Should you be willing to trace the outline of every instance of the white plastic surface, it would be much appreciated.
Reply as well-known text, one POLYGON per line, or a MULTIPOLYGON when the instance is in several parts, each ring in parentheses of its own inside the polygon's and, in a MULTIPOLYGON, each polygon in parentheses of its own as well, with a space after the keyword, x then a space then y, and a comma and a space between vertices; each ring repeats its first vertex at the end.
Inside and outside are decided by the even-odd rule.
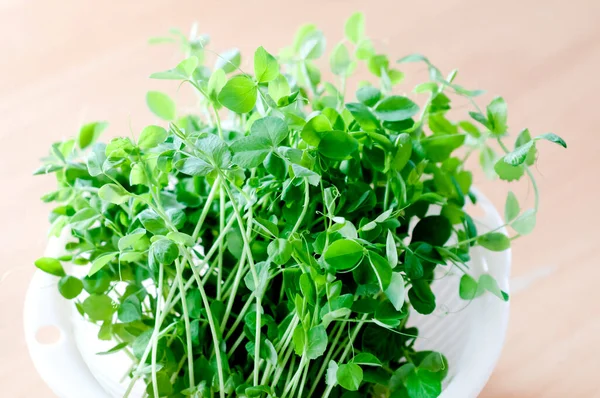
MULTIPOLYGON (((98 327, 82 319, 71 302, 62 298, 57 291, 57 278, 38 271, 34 275, 27 293, 24 313, 26 340, 36 368, 44 380, 59 398, 101 398, 122 397, 129 380, 120 381, 131 363, 129 358, 122 353, 100 357, 96 353, 111 348, 115 343, 98 341, 97 336, 98 327), (35 338, 38 329, 45 326, 57 326, 62 332, 61 339, 54 345, 41 345, 35 338)), ((480 393, 496 365, 504 342, 509 314, 509 305, 490 294, 486 294, 469 303, 458 298, 458 285, 461 273, 447 266, 438 268, 437 279, 432 286, 437 298, 438 306, 434 314, 426 316, 412 313, 409 325, 419 327, 420 336, 416 344, 418 349, 439 351, 445 355, 449 362, 449 374, 445 381, 441 398, 474 398, 480 393)), ((471 273, 476 276, 485 272, 494 276, 503 290, 507 292, 510 272, 510 251, 492 252, 477 247, 472 250, 471 273)), ((503 225, 501 217, 490 202, 481 194, 477 193, 479 204, 485 212, 484 216, 475 218, 479 232, 503 225)), ((57 256, 64 241, 51 238, 46 255, 57 256)), ((130 397, 137 398, 143 395, 143 385, 138 384, 130 397)))

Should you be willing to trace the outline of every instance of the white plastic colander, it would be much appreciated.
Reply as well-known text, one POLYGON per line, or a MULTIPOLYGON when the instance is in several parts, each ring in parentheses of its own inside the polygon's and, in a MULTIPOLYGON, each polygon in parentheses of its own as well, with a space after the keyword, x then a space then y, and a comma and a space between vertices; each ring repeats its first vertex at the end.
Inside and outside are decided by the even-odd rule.
MULTIPOLYGON (((124 352, 101 356, 95 354, 111 348, 116 343, 97 340, 98 327, 84 320, 75 309, 73 303, 62 298, 58 292, 56 277, 37 271, 32 278, 25 300, 24 319, 26 341, 35 366, 40 375, 59 398, 113 398, 122 397, 130 380, 123 377, 131 365, 131 361, 124 352), (60 339, 52 344, 43 344, 36 338, 38 331, 47 327, 54 327, 60 331, 60 339)), ((484 387, 497 362, 504 342, 509 314, 509 305, 490 294, 486 294, 469 303, 458 298, 458 286, 461 274, 453 271, 448 267, 438 267, 437 279, 432 286, 437 298, 438 307, 432 315, 411 314, 409 325, 419 327, 420 337, 416 344, 418 349, 439 351, 447 357, 449 364, 449 372, 445 382, 441 398, 475 398, 484 387)), ((510 251, 492 252, 477 247, 472 250, 471 273, 475 276, 486 272, 495 277, 502 289, 507 292, 510 270, 510 251)), ((479 230, 484 231, 496 228, 503 224, 501 217, 488 199, 478 192, 478 204, 485 214, 475 219, 479 230)), ((64 240, 51 237, 46 252, 47 257, 61 255, 64 240)), ((130 397, 143 397, 145 385, 138 382, 130 397)))

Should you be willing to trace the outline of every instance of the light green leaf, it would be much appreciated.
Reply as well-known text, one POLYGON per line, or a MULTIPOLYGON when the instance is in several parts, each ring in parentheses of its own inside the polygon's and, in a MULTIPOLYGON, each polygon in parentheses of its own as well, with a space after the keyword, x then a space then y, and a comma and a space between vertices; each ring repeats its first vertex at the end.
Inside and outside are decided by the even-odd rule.
POLYGON ((82 126, 79 132, 78 139, 77 141, 80 148, 84 149, 95 142, 103 131, 108 127, 108 122, 93 122, 82 126))
POLYGON ((367 106, 361 103, 346 103, 345 106, 355 119, 363 130, 369 132, 374 132, 380 129, 380 125, 379 121, 375 115, 371 111, 367 106))
POLYGON ((368 85, 360 88, 356 93, 357 100, 369 107, 373 107, 380 99, 382 94, 381 94, 380 90, 372 86, 368 85))
POLYGON ((226 51, 220 54, 219 55, 216 60, 214 69, 222 69, 226 73, 230 73, 238 69, 241 63, 241 54, 239 49, 234 48, 226 51))
POLYGON ((371 58, 371 57, 375 55, 375 50, 373 45, 370 39, 365 38, 359 42, 356 48, 355 53, 356 58, 360 60, 367 60, 371 58))
POLYGON ((351 69, 352 61, 348 49, 343 43, 339 43, 333 50, 330 57, 330 66, 332 71, 335 75, 344 76, 348 75, 351 69))
POLYGON ((389 229, 386 238, 386 255, 388 262, 392 268, 396 267, 398 263, 398 251, 395 242, 393 234, 389 229))
POLYGON ((213 166, 208 163, 202 159, 189 157, 181 159, 174 164, 175 168, 179 171, 184 174, 195 176, 205 176, 214 170, 213 166))
POLYGON ((225 72, 221 69, 216 69, 211 75, 208 81, 207 86, 207 93, 213 102, 217 102, 218 95, 226 84, 227 82, 227 78, 225 72))
POLYGON ((254 57, 254 66, 255 76, 258 82, 261 83, 269 82, 275 79, 279 74, 279 65, 276 59, 261 46, 256 51, 254 57))
POLYGON ((140 299, 134 294, 127 297, 120 305, 118 309, 117 314, 119 320, 124 323, 128 323, 138 321, 142 319, 142 311, 140 299))
POLYGON ((175 104, 171 98, 166 94, 156 91, 149 91, 146 95, 146 101, 147 105, 152 112, 157 116, 162 119, 167 121, 171 121, 175 119, 176 115, 176 109, 175 104))
POLYGON ((401 311, 405 300, 405 288, 404 279, 401 274, 397 272, 393 272, 390 281, 389 286, 385 290, 385 294, 388 298, 396 310, 397 311, 401 311))
POLYGON ((357 391, 363 379, 363 372, 361 367, 354 363, 349 363, 340 365, 336 373, 338 384, 347 390, 352 391, 357 391))
POLYGON ((268 94, 272 97, 275 102, 278 102, 282 98, 288 96, 290 93, 290 87, 288 82, 285 76, 280 74, 273 80, 269 82, 268 87, 268 94))
POLYGON ((88 170, 90 176, 95 177, 103 173, 102 166, 106 160, 106 154, 105 156, 106 146, 104 143, 96 143, 92 148, 87 157, 86 162, 88 170))
POLYGON ((319 145, 321 139, 325 133, 332 130, 333 128, 329 119, 324 115, 320 114, 310 119, 305 125, 302 130, 301 135, 302 139, 308 144, 315 147, 319 145))
POLYGON ((528 158, 528 156, 532 149, 535 151, 535 145, 534 141, 530 141, 523 145, 518 147, 513 151, 509 153, 504 156, 504 161, 509 164, 513 166, 517 166, 525 163, 528 158))
POLYGON ((504 210, 505 222, 509 223, 517 217, 520 212, 520 206, 518 200, 513 192, 509 190, 505 204, 505 212, 504 210))
POLYGON ((119 205, 125 203, 129 199, 130 195, 124 188, 118 185, 114 184, 106 184, 101 187, 98 191, 98 195, 101 199, 111 203, 119 205))
POLYGON ((392 277, 393 272, 391 267, 387 260, 375 252, 369 250, 368 254, 369 262, 377 278, 378 283, 382 291, 386 291, 391 283, 392 277))
POLYGON ((120 238, 118 242, 118 247, 120 251, 123 251, 134 246, 136 243, 146 235, 146 230, 142 228, 137 228, 137 229, 120 238))
POLYGON ((332 360, 330 360, 328 366, 326 374, 326 384, 329 386, 333 386, 337 385, 337 374, 338 366, 336 362, 332 360))
POLYGON ((198 65, 198 57, 192 56, 182 61, 174 68, 166 71, 154 73, 149 77, 155 79, 180 80, 184 80, 192 76, 194 71, 198 65))
POLYGON ((58 289, 61 295, 68 300, 74 299, 80 294, 83 289, 83 285, 80 279, 72 276, 63 276, 58 283, 58 289))
POLYGON ((363 247, 359 244, 352 240, 345 239, 341 239, 335 241, 328 246, 324 254, 324 259, 334 270, 341 271, 351 269, 356 266, 363 256, 363 247))
POLYGON ((306 349, 306 358, 312 360, 316 359, 323 355, 327 347, 328 340, 326 331, 324 325, 318 325, 310 329, 307 334, 306 349))
POLYGON ((354 356, 350 362, 359 365, 375 366, 378 367, 382 366, 382 362, 374 355, 370 353, 364 352, 363 352, 354 356))
POLYGON ((166 237, 176 243, 191 247, 195 245, 193 238, 189 235, 185 233, 176 231, 172 231, 168 233, 166 237))
POLYGON ((92 208, 88 207, 80 210, 72 216, 69 220, 69 224, 75 229, 80 229, 84 230, 90 227, 94 222, 100 218, 98 212, 92 208))
POLYGON ((379 102, 375 109, 375 113, 381 120, 393 122, 398 121, 407 120, 419 112, 419 106, 407 97, 399 96, 390 96, 379 102))
POLYGON ((468 274, 464 274, 460 279, 459 288, 459 295, 461 299, 466 300, 471 300, 483 294, 483 290, 479 289, 477 281, 468 274))
POLYGON ((508 301, 509 297, 507 293, 503 292, 500 288, 497 282, 490 274, 484 274, 480 276, 478 284, 480 288, 486 290, 494 295, 504 301, 508 301))
POLYGON ((270 142, 270 145, 275 149, 288 135, 288 127, 286 122, 282 119, 276 117, 269 116, 256 120, 251 127, 251 135, 253 135, 267 138, 270 142))
POLYGON ((536 140, 543 139, 557 144, 567 149, 567 145, 564 139, 553 133, 546 133, 536 137, 536 140))
POLYGON ((233 162, 243 168, 252 168, 260 166, 272 148, 268 138, 261 136, 252 136, 243 137, 233 142, 230 148, 233 152, 233 162))
POLYGON ((364 13, 357 12, 348 18, 345 24, 345 35, 352 43, 357 44, 363 39, 365 30, 364 13))
POLYGON ((106 321, 111 319, 114 312, 113 302, 108 296, 104 295, 97 295, 93 294, 84 300, 81 306, 84 312, 89 316, 92 321, 106 321))
POLYGON ((115 259, 118 253, 119 252, 112 252, 101 255, 92 261, 92 265, 88 273, 88 276, 92 276, 103 268, 110 262, 115 259))
POLYGON ((295 353, 299 356, 303 355, 304 349, 306 343, 305 332, 303 327, 302 326, 298 326, 294 331, 292 339, 293 344, 295 353))
POLYGON ((507 250, 510 246, 510 239, 505 235, 501 233, 496 232, 494 233, 488 233, 479 237, 477 240, 478 244, 487 249, 493 251, 502 251, 507 250))
POLYGON ((495 97, 490 103, 487 107, 487 118, 489 122, 491 129, 490 129, 493 134, 497 136, 500 136, 506 133, 507 129, 507 107, 504 99, 500 97, 495 97))
POLYGON ((221 104, 227 108, 237 113, 248 113, 254 108, 257 98, 257 87, 250 77, 243 75, 238 75, 229 80, 218 95, 218 99, 221 104))
POLYGON ((62 277, 66 275, 63 267, 59 260, 53 258, 47 257, 42 257, 34 262, 35 266, 41 270, 47 273, 55 276, 62 277))
POLYGON ((523 176, 525 171, 523 164, 515 166, 511 165, 504 161, 504 157, 503 157, 497 161, 494 166, 494 170, 501 179, 507 181, 512 181, 519 180, 523 176))
POLYGON ((150 248, 150 252, 149 256, 151 256, 159 263, 166 265, 170 265, 178 258, 180 254, 178 246, 171 239, 162 238, 153 242, 150 248))
POLYGON ((167 131, 163 128, 159 126, 151 125, 143 129, 138 140, 138 145, 140 149, 145 150, 150 149, 155 147, 159 144, 165 141, 168 135, 167 131))
POLYGON ((532 209, 528 209, 511 223, 511 227, 517 232, 522 235, 526 235, 531 233, 535 227, 536 223, 536 212, 532 209))
POLYGON ((271 241, 267 249, 268 254, 271 261, 278 265, 283 265, 289 261, 293 252, 293 248, 291 244, 285 239, 276 239, 271 241))
POLYGON ((132 165, 132 166, 129 178, 130 184, 131 185, 146 185, 148 181, 147 182, 146 174, 141 163, 136 163, 132 165))

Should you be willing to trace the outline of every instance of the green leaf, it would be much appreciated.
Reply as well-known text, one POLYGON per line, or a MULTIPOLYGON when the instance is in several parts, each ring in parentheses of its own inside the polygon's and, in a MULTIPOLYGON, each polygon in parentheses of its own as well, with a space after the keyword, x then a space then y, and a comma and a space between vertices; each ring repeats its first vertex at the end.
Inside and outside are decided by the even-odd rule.
POLYGON ((324 260, 336 271, 342 271, 351 269, 356 266, 363 256, 363 249, 361 245, 352 240, 344 239, 336 240, 328 246, 324 254, 324 260))
POLYGON ((326 374, 326 384, 329 386, 333 386, 337 385, 337 374, 338 366, 336 362, 332 360, 330 360, 328 366, 326 374))
POLYGON ((101 175, 103 172, 102 167, 106 159, 105 150, 106 152, 106 145, 103 143, 98 143, 93 146, 86 159, 86 163, 90 176, 95 177, 101 175))
POLYGON ((344 105, 358 123, 364 131, 371 132, 376 131, 380 129, 380 125, 379 121, 376 117, 367 106, 361 103, 348 103, 344 105))
POLYGON ((398 251, 395 242, 393 234, 389 229, 386 238, 386 255, 388 262, 392 268, 396 267, 398 263, 398 251))
POLYGON ((88 273, 88 276, 92 276, 103 268, 110 262, 115 259, 118 254, 117 252, 110 252, 112 253, 107 253, 102 255, 98 257, 92 261, 92 265, 88 273))
POLYGON ((466 300, 471 300, 481 295, 483 291, 479 289, 477 281, 467 274, 465 274, 460 278, 459 291, 459 295, 461 299, 466 300))
POLYGON ((261 136, 251 136, 243 137, 233 142, 230 148, 233 152, 233 162, 243 168, 254 168, 260 166, 272 148, 268 138, 261 136))
POLYGON ((496 232, 492 233, 488 233, 481 236, 477 239, 477 243, 483 247, 489 250, 494 251, 502 251, 507 250, 510 246, 510 239, 505 235, 501 233, 496 232))
POLYGON ((369 262, 377 278, 378 284, 382 291, 386 291, 388 288, 392 279, 392 269, 390 265, 387 260, 375 252, 369 250, 368 255, 369 262))
POLYGON ((147 185, 148 183, 147 177, 143 167, 141 163, 136 163, 132 165, 132 166, 129 178, 130 184, 131 185, 147 185))
POLYGON ((377 367, 382 366, 382 362, 374 355, 370 353, 364 352, 363 352, 354 356, 350 362, 358 365, 377 366, 377 367))
POLYGON ((206 90, 212 102, 216 104, 218 95, 223 88, 227 82, 227 78, 225 72, 221 69, 216 69, 211 75, 208 81, 206 90))
POLYGON ((311 60, 319 58, 325 52, 325 38, 322 32, 313 25, 308 24, 300 28, 295 40, 295 46, 298 52, 298 54, 302 59, 311 60))
POLYGON ((76 277, 64 275, 59 281, 58 284, 58 289, 61 295, 65 298, 69 300, 76 298, 80 294, 83 289, 83 285, 80 279, 76 278, 76 277))
POLYGON ((146 235, 146 230, 142 228, 137 228, 137 229, 120 238, 118 242, 118 247, 121 252, 127 249, 132 247, 146 235))
POLYGON ((345 30, 344 28, 346 38, 352 42, 352 43, 357 44, 364 38, 365 24, 364 19, 364 13, 356 12, 348 18, 345 24, 345 30))
POLYGON ((255 264, 258 280, 254 281, 254 277, 252 272, 247 273, 244 279, 247 288, 255 294, 259 298, 263 296, 268 282, 269 276, 269 264, 263 261, 255 264))
POLYGON ((404 168, 410 159, 412 152, 412 144, 410 135, 406 133, 401 133, 396 140, 395 147, 395 153, 392 159, 391 163, 391 167, 393 170, 400 171, 404 168))
POLYGON ((198 65, 198 57, 192 56, 182 61, 174 68, 166 71, 154 73, 149 77, 155 79, 180 80, 184 80, 192 76, 194 71, 198 65))
POLYGON ((205 176, 215 169, 214 167, 205 161, 201 159, 193 157, 189 157, 187 158, 183 158, 176 162, 174 166, 178 171, 184 174, 195 176, 205 176))
POLYGON ((321 114, 310 119, 305 125, 302 130, 301 135, 302 139, 308 144, 314 146, 318 146, 322 137, 333 128, 328 118, 321 114))
POLYGON ((335 160, 343 160, 349 157, 352 153, 358 149, 358 141, 345 132, 341 131, 334 131, 336 130, 325 133, 319 142, 318 149, 322 155, 335 160))
POLYGON ((119 205, 125 203, 129 199, 130 195, 124 188, 118 185, 114 184, 106 184, 101 187, 98 191, 98 195, 101 199, 111 203, 119 205))
POLYGON ((159 144, 165 141, 168 135, 167 131, 163 128, 159 126, 151 125, 143 129, 138 140, 138 145, 140 149, 145 150, 150 149, 155 147, 159 144))
POLYGON ((513 166, 517 166, 525 163, 528 158, 528 156, 532 149, 536 150, 535 149, 534 141, 530 141, 523 145, 518 147, 513 151, 509 153, 504 156, 504 161, 509 164, 513 166))
POLYGON ((230 73, 238 69, 241 63, 241 54, 239 49, 234 48, 224 52, 219 55, 216 60, 214 69, 222 69, 226 73, 230 73))
POLYGON ((448 219, 442 216, 428 216, 421 219, 414 228, 412 234, 411 242, 425 242, 435 246, 443 246, 449 239, 452 233, 452 225, 448 219))
POLYGON ((479 284, 480 288, 484 289, 491 293, 497 297, 504 301, 508 301, 508 294, 502 291, 499 286, 497 282, 490 274, 484 274, 480 276, 478 284, 479 284))
POLYGON ((323 325, 315 326, 308 330, 307 334, 306 349, 306 358, 310 360, 316 359, 323 355, 327 347, 328 340, 327 337, 327 333, 323 325))
POLYGON ((504 99, 500 97, 495 97, 490 103, 487 107, 487 118, 489 122, 491 132, 496 136, 500 136, 505 134, 507 130, 507 107, 504 99))
POLYGON ((375 113, 381 120, 393 122, 409 119, 413 116, 418 113, 420 107, 407 97, 399 96, 390 96, 379 102, 375 109, 375 113))
POLYGON ((174 242, 169 239, 163 239, 159 239, 153 242, 150 248, 150 255, 152 255, 157 262, 166 265, 171 265, 180 255, 178 246, 174 242))
POLYGON ((258 90, 256 85, 249 76, 242 75, 238 75, 229 80, 218 95, 218 100, 222 105, 236 113, 248 113, 253 109, 256 103, 258 90))
POLYGON ((412 288, 409 290, 408 295, 409 300, 414 309, 418 312, 425 315, 431 314, 436 308, 436 302, 435 297, 428 282, 423 280, 412 280, 412 288))
POLYGON ((408 394, 410 398, 429 398, 438 397, 442 391, 441 381, 439 376, 435 373, 430 371, 417 369, 416 371, 409 373, 406 379, 405 384, 408 394))
POLYGON ((567 145, 564 139, 553 133, 546 133, 536 137, 536 140, 543 139, 557 144, 563 147, 563 148, 567 148, 567 145))
POLYGON ((86 229, 90 227, 94 222, 100 218, 99 214, 92 208, 88 207, 80 210, 72 216, 69 220, 69 224, 75 229, 86 229))
POLYGON ((118 318, 121 322, 126 323, 134 322, 142 319, 142 311, 140 299, 134 294, 129 296, 123 301, 119 307, 117 312, 118 318))
POLYGON ((185 233, 176 231, 172 231, 167 234, 167 238, 171 240, 176 243, 191 247, 195 245, 193 238, 189 235, 185 233))
MULTIPOLYGON (((389 69, 389 60, 387 56, 379 54, 381 55, 373 55, 369 57, 367 62, 367 66, 370 72, 374 75, 378 77, 382 77, 382 74, 387 72, 389 69)), ((363 50, 365 49, 360 49, 363 50)), ((357 56, 358 58, 358 53, 357 56)))
POLYGON ((283 265, 289 261, 293 252, 293 248, 291 244, 285 239, 274 239, 268 246, 267 252, 271 261, 278 265, 283 265))
MULTIPOLYGON (((532 141, 530 133, 528 129, 523 129, 519 134, 515 142, 515 149, 524 145, 532 141)), ((527 156, 526 160, 526 164, 530 166, 534 164, 536 159, 537 151, 535 145, 532 145, 527 156)))
POLYGON ((523 176, 525 171, 523 164, 515 166, 509 164, 505 161, 503 157, 494 164, 494 170, 501 179, 507 181, 512 181, 519 180, 523 176))
POLYGON ((397 272, 393 272, 391 276, 390 282, 389 286, 385 290, 385 294, 388 298, 394 307, 397 311, 401 311, 405 301, 405 288, 404 279, 401 274, 397 272))
POLYGON ((509 223, 515 219, 519 215, 520 211, 520 206, 518 200, 513 192, 509 190, 505 204, 505 208, 504 212, 505 222, 509 223))
POLYGON ((347 76, 351 70, 352 62, 349 51, 343 43, 339 43, 333 50, 330 57, 330 65, 332 72, 336 75, 343 76, 347 76))
POLYGON ((252 124, 251 131, 251 135, 262 137, 268 139, 270 145, 275 148, 287 138, 289 132, 287 123, 282 119, 275 117, 269 116, 257 120, 252 124))
POLYGON ((449 134, 445 135, 439 134, 434 135, 423 139, 419 142, 426 154, 427 158, 436 163, 444 161, 450 157, 452 152, 462 146, 465 140, 465 135, 459 134, 449 134))
POLYGON ((526 235, 531 233, 535 227, 536 223, 536 211, 532 209, 528 209, 511 223, 511 227, 517 232, 521 235, 526 235))
POLYGON ((154 234, 163 235, 167 234, 168 230, 166 227, 163 219, 151 209, 146 209, 138 215, 140 221, 146 230, 154 234))
POLYGON ((279 74, 279 65, 276 59, 261 46, 256 51, 254 57, 254 68, 255 76, 258 82, 261 83, 269 82, 275 79, 279 74))
POLYGON ((167 95, 161 92, 155 91, 149 91, 146 95, 146 101, 147 105, 152 112, 157 116, 162 119, 167 121, 171 121, 175 119, 176 115, 176 109, 175 104, 171 98, 167 95))
POLYGON ((100 135, 108 126, 108 122, 95 122, 83 125, 80 129, 77 142, 81 149, 85 149, 96 141, 100 135))
POLYGON ((370 86, 365 86, 361 88, 356 92, 356 96, 358 101, 369 107, 373 107, 380 99, 382 94, 381 94, 380 90, 374 87, 369 85, 370 86))
POLYGON ((354 363, 349 363, 340 365, 336 373, 337 379, 338 384, 347 390, 352 391, 357 391, 361 384, 363 379, 363 372, 361 367, 354 363))
POLYGON ((306 343, 305 332, 303 327, 302 326, 298 326, 294 331, 292 339, 293 344, 295 353, 299 356, 303 355, 304 349, 306 343))
POLYGON ((108 296, 104 295, 94 295, 96 294, 90 296, 84 300, 81 306, 84 312, 89 316, 92 321, 106 321, 111 319, 114 312, 113 301, 108 296))
POLYGON ((34 262, 35 266, 41 270, 47 273, 55 276, 62 277, 66 275, 63 267, 59 260, 53 258, 47 257, 42 257, 34 262))
POLYGON ((268 94, 272 97, 275 102, 278 102, 282 98, 288 96, 290 93, 290 87, 288 82, 285 76, 280 74, 273 80, 269 82, 268 87, 268 94))

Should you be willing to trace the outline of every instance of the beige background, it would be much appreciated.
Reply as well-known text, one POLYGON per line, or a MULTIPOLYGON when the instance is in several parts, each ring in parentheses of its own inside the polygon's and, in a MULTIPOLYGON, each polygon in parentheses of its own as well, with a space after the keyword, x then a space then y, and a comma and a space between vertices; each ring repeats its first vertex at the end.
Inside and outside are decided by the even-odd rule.
MULTIPOLYGON (((315 21, 333 42, 341 38, 343 20, 355 10, 366 11, 368 34, 375 39, 378 47, 391 53, 393 58, 417 51, 425 53, 443 69, 460 68, 459 82, 470 88, 486 88, 492 95, 502 94, 510 105, 509 123, 513 130, 527 126, 536 134, 552 130, 568 140, 569 151, 544 143, 537 173, 542 195, 542 208, 535 234, 514 244, 512 314, 506 346, 499 365, 481 397, 600 397, 600 307, 598 238, 599 145, 600 2, 596 0, 492 1, 474 0, 266 1, 84 1, 0 0, 0 207, 1 211, 0 248, 0 395, 4 397, 53 397, 34 370, 24 345, 21 312, 25 289, 34 269, 32 263, 43 252, 49 208, 37 199, 54 186, 51 178, 30 176, 52 142, 75 134, 83 121, 111 120, 109 135, 125 135, 152 119, 144 104, 144 93, 151 88, 174 91, 173 85, 147 80, 149 73, 171 67, 178 60, 174 48, 148 46, 145 40, 174 26, 187 30, 194 20, 214 38, 212 48, 219 50, 238 45, 247 54, 260 44, 273 51, 290 42, 297 26, 304 22, 315 21)), ((507 185, 487 182, 479 173, 475 183, 501 207, 507 185)), ((532 199, 528 186, 512 188, 532 199)))

